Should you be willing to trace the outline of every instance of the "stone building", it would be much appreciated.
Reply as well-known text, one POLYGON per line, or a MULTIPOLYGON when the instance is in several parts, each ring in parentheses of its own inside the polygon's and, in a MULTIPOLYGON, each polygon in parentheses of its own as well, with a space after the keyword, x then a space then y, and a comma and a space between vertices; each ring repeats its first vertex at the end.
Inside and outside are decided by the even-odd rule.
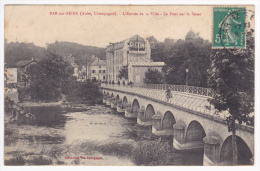
POLYGON ((151 52, 150 45, 148 41, 138 35, 134 35, 134 36, 130 38, 116 43, 112 43, 111 42, 109 46, 107 46, 106 53, 107 79, 108 83, 110 81, 114 81, 115 83, 119 81, 118 74, 120 70, 123 66, 128 66, 130 62, 150 62, 151 52))

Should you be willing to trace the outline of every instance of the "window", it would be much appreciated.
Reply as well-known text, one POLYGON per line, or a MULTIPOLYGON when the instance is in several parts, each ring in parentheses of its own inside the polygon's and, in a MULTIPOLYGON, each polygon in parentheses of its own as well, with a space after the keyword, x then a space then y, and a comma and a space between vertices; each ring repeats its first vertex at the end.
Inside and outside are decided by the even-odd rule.
POLYGON ((92 73, 95 73, 95 70, 92 70, 92 73))
POLYGON ((103 76, 103 80, 105 80, 105 76, 103 76))
POLYGON ((99 72, 100 74, 102 70, 99 70, 99 72))
POLYGON ((101 66, 98 67, 101 68, 101 66))
POLYGON ((105 69, 104 71, 103 69, 103 73, 106 73, 105 69))

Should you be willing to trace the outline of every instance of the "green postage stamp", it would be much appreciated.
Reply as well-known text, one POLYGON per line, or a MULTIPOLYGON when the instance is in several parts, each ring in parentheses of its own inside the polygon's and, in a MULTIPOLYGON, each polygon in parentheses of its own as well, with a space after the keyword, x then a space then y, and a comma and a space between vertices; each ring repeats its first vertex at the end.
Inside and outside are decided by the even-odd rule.
POLYGON ((245 23, 246 17, 246 8, 242 7, 213 7, 213 18, 212 43, 212 47, 215 48, 245 48, 246 40, 246 21, 245 23))

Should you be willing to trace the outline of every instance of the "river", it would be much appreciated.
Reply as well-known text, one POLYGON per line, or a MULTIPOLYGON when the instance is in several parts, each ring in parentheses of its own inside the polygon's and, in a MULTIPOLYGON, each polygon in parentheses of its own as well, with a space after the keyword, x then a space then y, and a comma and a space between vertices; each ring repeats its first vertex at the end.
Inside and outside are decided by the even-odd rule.
POLYGON ((24 125, 8 124, 7 127, 12 133, 5 136, 5 145, 4 149, 6 165, 84 165, 107 166, 115 165, 119 166, 148 165, 203 165, 203 151, 185 152, 180 152, 171 148, 172 144, 172 137, 156 137, 151 134, 151 129, 141 127, 136 125, 136 121, 124 118, 123 114, 119 114, 108 107, 101 105, 94 106, 89 106, 87 111, 79 112, 63 113, 61 107, 57 106, 45 107, 27 107, 26 110, 34 114, 36 118, 36 125, 24 125))

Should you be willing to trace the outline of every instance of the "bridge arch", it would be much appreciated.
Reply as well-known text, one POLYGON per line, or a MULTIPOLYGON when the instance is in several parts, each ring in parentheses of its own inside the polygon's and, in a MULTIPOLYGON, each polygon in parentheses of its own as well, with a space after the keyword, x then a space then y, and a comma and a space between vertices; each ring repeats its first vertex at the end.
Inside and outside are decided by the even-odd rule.
MULTIPOLYGON (((251 163, 250 160, 253 156, 253 155, 250 149, 246 143, 241 137, 237 136, 236 135, 237 151, 238 165, 248 165, 251 163)), ((229 165, 230 164, 232 165, 233 154, 232 147, 232 135, 228 137, 227 137, 224 142, 221 149, 220 160, 221 163, 225 165, 229 165)))
POLYGON ((135 113, 137 113, 137 110, 141 108, 140 107, 139 103, 137 99, 134 99, 133 103, 132 104, 132 111, 130 112, 135 113))
POLYGON ((153 106, 150 104, 148 104, 148 105, 145 112, 145 117, 144 115, 145 119, 145 120, 150 121, 152 120, 152 116, 155 115, 155 111, 153 106))
POLYGON ((173 116, 172 112, 169 111, 165 112, 165 113, 162 120, 162 130, 171 129, 173 129, 173 125, 177 123, 176 122, 174 115, 173 116))
POLYGON ((198 121, 193 120, 193 121, 190 122, 186 132, 186 142, 190 142, 199 141, 203 142, 203 138, 207 135, 206 134, 203 127, 202 126, 198 121))
POLYGON ((120 98, 118 94, 116 97, 116 105, 120 100, 120 98))
POLYGON ((127 98, 128 97, 124 96, 122 104, 123 108, 125 108, 128 102, 127 98))

